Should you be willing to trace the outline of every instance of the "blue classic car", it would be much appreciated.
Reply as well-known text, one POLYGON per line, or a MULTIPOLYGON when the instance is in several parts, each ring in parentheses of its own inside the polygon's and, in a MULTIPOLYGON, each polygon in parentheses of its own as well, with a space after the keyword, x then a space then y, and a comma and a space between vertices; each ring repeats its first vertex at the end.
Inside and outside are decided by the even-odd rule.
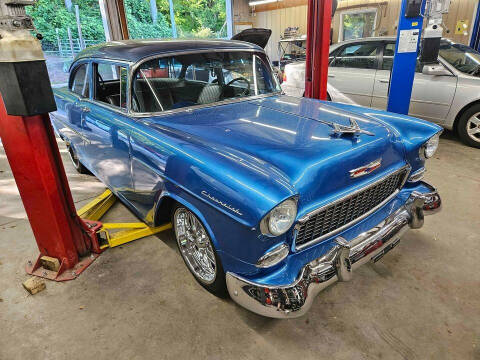
POLYGON ((150 226, 172 221, 179 250, 188 268, 199 283, 217 296, 230 296, 237 303, 261 315, 280 318, 300 316, 308 310, 319 291, 336 281, 347 281, 355 268, 369 261, 376 261, 398 244, 401 235, 409 228, 421 228, 425 216, 440 209, 441 201, 436 189, 422 181, 426 161, 437 149, 441 127, 410 117, 361 107, 282 95, 268 58, 259 46, 239 41, 120 41, 94 46, 81 52, 72 63, 68 87, 54 89, 58 110, 51 115, 54 128, 66 142, 77 171, 93 173, 141 219, 150 226))

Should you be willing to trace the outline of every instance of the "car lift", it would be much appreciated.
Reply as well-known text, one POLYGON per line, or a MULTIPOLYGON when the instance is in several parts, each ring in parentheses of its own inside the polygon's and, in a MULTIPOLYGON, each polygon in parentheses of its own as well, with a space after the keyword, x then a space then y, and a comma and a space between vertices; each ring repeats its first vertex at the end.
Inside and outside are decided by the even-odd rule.
POLYGON ((35 0, 0 0, 0 134, 5 151, 37 243, 40 254, 35 262, 29 261, 26 267, 27 273, 53 280, 62 281, 74 279, 92 263, 106 248, 120 245, 171 228, 170 224, 152 228, 142 223, 118 223, 102 224, 99 220, 116 200, 113 194, 108 190, 82 209, 77 214, 61 157, 48 113, 57 110, 41 46, 38 40, 43 37, 38 33, 35 39, 30 33, 35 30, 31 17, 25 13, 25 6, 34 4, 35 0), (124 229, 115 233, 110 230, 124 229))
MULTIPOLYGON (((157 227, 150 227, 142 222, 136 222, 134 223, 101 223, 101 227, 97 231, 99 246, 101 250, 111 247, 115 247, 148 236, 153 235, 165 230, 171 229, 172 225, 167 223, 157 227), (118 229, 124 229, 117 232, 110 231, 118 229)), ((108 189, 88 204, 77 211, 78 216, 83 219, 87 219, 90 223, 98 222, 107 211, 112 207, 116 200, 116 196, 108 189)), ((92 226, 97 227, 93 223, 92 226)))
POLYGON ((48 256, 44 256, 40 255, 35 263, 28 261, 26 267, 26 273, 56 281, 62 281, 73 280, 95 260, 102 252, 108 248, 116 247, 145 237, 153 235, 172 228, 171 222, 155 227, 151 227, 142 222, 124 223, 103 223, 99 221, 115 203, 118 198, 108 189, 77 211, 77 215, 86 223, 94 243, 94 252, 85 258, 81 260, 72 268, 68 270, 59 269, 54 259, 48 256))
POLYGON ((307 38, 306 53, 305 76, 305 97, 324 100, 327 100, 327 83, 329 56, 330 33, 332 12, 332 7, 336 9, 336 0, 308 0, 307 25, 307 38))

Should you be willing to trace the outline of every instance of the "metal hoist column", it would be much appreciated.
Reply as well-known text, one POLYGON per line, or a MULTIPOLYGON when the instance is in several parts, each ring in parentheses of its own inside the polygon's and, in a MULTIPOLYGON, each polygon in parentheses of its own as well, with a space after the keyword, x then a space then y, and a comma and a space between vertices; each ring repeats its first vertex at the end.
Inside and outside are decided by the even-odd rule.
POLYGON ((332 0, 308 0, 307 25, 307 39, 306 58, 305 81, 305 97, 327 100, 327 82, 329 57, 330 35, 332 7, 332 0))
POLYGON ((96 256, 86 256, 99 249, 92 241, 91 227, 77 216, 61 158, 48 113, 56 110, 55 103, 40 42, 41 34, 35 38, 30 34, 34 29, 32 20, 25 12, 25 5, 33 5, 34 1, 28 0, 0 0, 0 136, 40 252, 39 259, 27 265, 27 271, 33 273, 40 268, 40 257, 45 256, 57 259, 60 265, 58 270, 46 277, 64 280, 61 275, 65 270, 77 268, 73 273, 77 274, 93 260, 96 256))

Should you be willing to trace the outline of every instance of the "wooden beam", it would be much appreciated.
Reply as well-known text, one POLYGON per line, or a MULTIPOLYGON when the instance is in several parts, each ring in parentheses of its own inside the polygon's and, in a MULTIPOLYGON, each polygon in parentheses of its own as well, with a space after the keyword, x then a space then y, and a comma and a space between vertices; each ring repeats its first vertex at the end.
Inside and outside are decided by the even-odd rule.
POLYGON ((123 39, 129 39, 128 23, 127 22, 125 9, 124 2, 123 0, 116 0, 118 15, 119 17, 121 30, 123 39))

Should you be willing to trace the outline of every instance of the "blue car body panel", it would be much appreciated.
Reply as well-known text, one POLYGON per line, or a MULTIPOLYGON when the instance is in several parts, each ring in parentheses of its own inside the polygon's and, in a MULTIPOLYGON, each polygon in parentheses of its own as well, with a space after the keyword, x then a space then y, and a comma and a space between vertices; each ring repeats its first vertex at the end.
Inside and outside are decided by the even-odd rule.
MULTIPOLYGON (((51 117, 56 130, 75 150, 84 165, 113 191, 137 216, 150 225, 158 225, 162 204, 172 199, 186 206, 200 218, 208 231, 222 261, 224 269, 261 283, 280 284, 292 282, 303 265, 327 252, 334 245, 331 238, 301 250, 295 250, 293 229, 278 237, 269 237, 261 234, 259 222, 271 209, 287 198, 298 198, 298 219, 310 212, 405 166, 414 171, 425 165, 419 154, 419 149, 426 140, 441 130, 439 126, 407 116, 353 106, 279 95, 249 99, 148 116, 138 117, 74 95, 66 88, 54 89, 58 109, 51 117), (262 255, 284 241, 291 246, 291 253, 284 261, 272 268, 260 269, 254 265, 262 255), (349 125, 353 117, 360 127, 374 135, 338 136, 333 135, 333 124, 349 125), (365 176, 351 179, 349 171, 381 158, 381 168, 365 176)), ((340 233, 347 241, 376 224, 403 205, 411 192, 421 187, 421 183, 407 183, 397 196, 372 214, 340 233)), ((126 60, 137 61, 147 54, 137 52, 126 60)), ((94 54, 86 52, 78 59, 84 61, 94 54)), ((220 42, 218 46, 232 47, 220 42)), ((105 57, 110 50, 104 49, 105 57)))

